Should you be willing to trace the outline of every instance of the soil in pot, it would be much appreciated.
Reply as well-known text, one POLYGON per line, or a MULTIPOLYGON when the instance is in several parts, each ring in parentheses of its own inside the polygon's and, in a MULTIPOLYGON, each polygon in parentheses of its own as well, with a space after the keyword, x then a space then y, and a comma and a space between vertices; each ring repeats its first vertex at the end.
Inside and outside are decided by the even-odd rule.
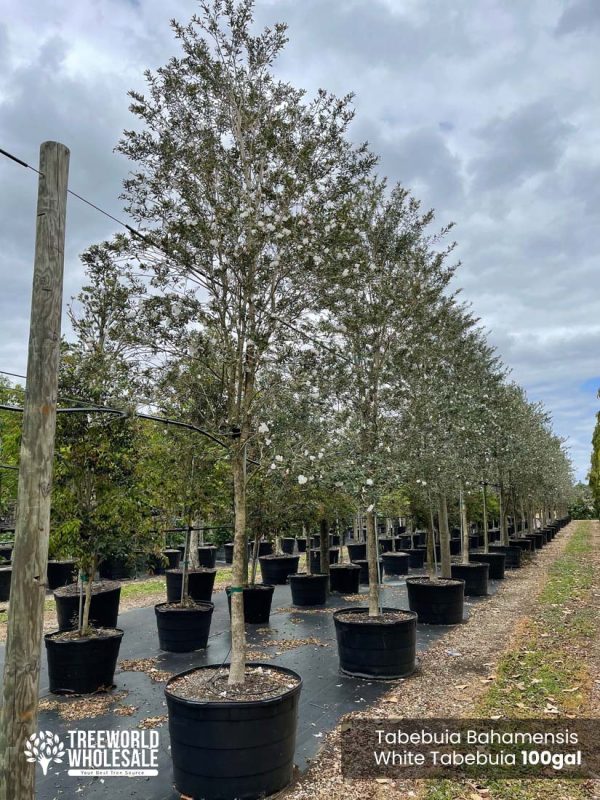
POLYGON ((487 563, 489 567, 488 579, 499 580, 504 579, 505 575, 505 561, 506 557, 504 553, 495 552, 497 553, 471 553, 469 557, 471 562, 482 563, 487 563))
POLYGON ((281 548, 283 552, 290 555, 294 554, 296 540, 292 537, 283 537, 281 540, 281 548))
POLYGON ((99 572, 101 578, 105 580, 119 580, 132 578, 135 574, 135 566, 127 557, 112 557, 107 559, 100 565, 99 572))
POLYGON ((406 575, 409 571, 410 557, 408 553, 401 552, 389 553, 389 552, 382 555, 383 568, 386 575, 389 576, 406 575))
POLYGON ((322 574, 298 574, 294 575, 290 575, 288 579, 291 587, 292 603, 297 606, 312 606, 325 605, 327 598, 327 588, 329 576, 322 574))
MULTIPOLYGON (((257 584, 243 588, 244 615, 245 623, 250 624, 263 624, 268 623, 270 614, 274 589, 274 585, 257 584)), ((226 587, 226 591, 228 602, 229 613, 231 614, 231 594, 230 587, 226 587)))
MULTIPOLYGON (((188 595, 192 600, 204 602, 210 602, 217 570, 205 568, 198 568, 188 570, 188 595)), ((166 575, 167 602, 172 603, 177 603, 181 600, 182 578, 183 572, 181 568, 174 570, 167 570, 166 575)))
POLYGON ((48 560, 47 572, 48 588, 53 590, 66 585, 72 583, 76 580, 76 568, 74 560, 48 560))
POLYGON ((424 567, 425 557, 426 554, 424 550, 419 548, 413 548, 405 551, 409 556, 409 568, 419 569, 424 567))
MULTIPOLYGON (((116 628, 118 615, 121 589, 121 584, 114 581, 100 581, 92 583, 92 592, 89 619, 90 625, 99 628, 116 628)), ((54 590, 53 594, 55 601, 59 631, 65 631, 72 630, 78 626, 80 598, 78 584, 70 584, 54 590)))
POLYGON ((342 609, 334 613, 333 617, 335 625, 341 671, 352 676, 388 680, 406 677, 414 671, 416 663, 416 637, 417 613, 385 607, 379 617, 369 617, 367 608, 356 608, 342 609))
POLYGON ((464 600, 464 580, 447 580, 441 579, 433 581, 426 577, 406 578, 409 606, 410 610, 416 612, 419 623, 446 625, 460 624, 463 620, 464 600))
POLYGON ((488 587, 489 563, 470 563, 468 564, 455 564, 451 565, 451 574, 454 579, 462 580, 465 582, 464 591, 465 596, 486 596, 488 593, 488 587))
POLYGON ((367 544, 362 542, 358 543, 348 544, 347 547, 350 560, 354 562, 355 561, 362 560, 366 559, 366 552, 367 544))
POLYGON ((207 648, 214 605, 212 602, 196 602, 190 605, 182 606, 178 603, 162 603, 155 606, 159 645, 160 649, 171 652, 189 652, 207 648))
MULTIPOLYGON (((321 568, 320 554, 320 550, 311 550, 310 555, 311 572, 315 573, 319 573, 321 568)), ((339 548, 329 548, 329 560, 330 566, 339 562, 339 548)))
POLYGON ((217 547, 213 546, 200 546, 198 549, 198 560, 199 566, 207 568, 214 568, 216 564, 217 547))
POLYGON ((12 572, 12 567, 8 566, 0 566, 0 601, 5 602, 9 600, 11 582, 12 572))
MULTIPOLYGON (((368 559, 361 559, 354 562, 352 562, 356 564, 361 567, 360 580, 359 578, 361 584, 369 584, 369 576, 368 559)), ((379 559, 379 573, 381 577, 383 574, 383 563, 381 559, 379 559)))
POLYGON ((46 634, 44 638, 47 653, 49 686, 50 692, 59 694, 66 693, 87 694, 112 687, 114 683, 114 674, 123 633, 121 629, 100 628, 92 630, 89 636, 79 637, 76 631, 61 631, 46 634))
POLYGON ((286 555, 273 555, 261 556, 259 559, 263 584, 280 585, 285 585, 289 575, 297 573, 300 556, 286 555))
POLYGON ((361 569, 359 565, 355 564, 335 564, 330 567, 330 590, 345 594, 354 594, 359 592, 360 576, 361 569))
POLYGON ((176 676, 169 681, 165 689, 169 719, 169 728, 175 787, 182 795, 207 800, 221 800, 225 798, 243 798, 249 800, 271 795, 284 789, 292 780, 299 698, 302 684, 300 676, 291 670, 266 664, 247 664, 245 683, 237 688, 227 685, 228 666, 196 668, 176 676))

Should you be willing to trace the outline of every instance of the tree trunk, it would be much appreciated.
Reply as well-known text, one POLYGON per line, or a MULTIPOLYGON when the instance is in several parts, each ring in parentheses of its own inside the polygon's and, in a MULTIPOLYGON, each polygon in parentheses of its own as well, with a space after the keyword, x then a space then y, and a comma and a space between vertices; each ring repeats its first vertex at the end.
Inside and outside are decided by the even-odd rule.
POLYGON ((441 577, 447 579, 451 579, 451 564, 450 541, 450 535, 448 519, 447 501, 446 494, 440 498, 439 507, 439 530, 441 557, 441 577))
POLYGON ((487 553, 489 552, 489 538, 488 527, 487 504, 487 484, 484 480, 482 487, 483 491, 483 525, 484 547, 484 552, 487 553))
POLYGON ((80 623, 80 628, 79 632, 80 636, 85 636, 89 635, 89 617, 91 605, 92 593, 92 585, 95 575, 97 567, 97 559, 94 558, 91 565, 91 574, 87 575, 87 581, 85 585, 85 594, 84 605, 80 623))
POLYGON ((379 557, 375 524, 375 516, 373 511, 367 511, 366 517, 367 529, 367 552, 369 575, 369 616, 380 616, 380 597, 379 574, 379 557))
MULTIPOLYGON (((330 572, 329 565, 329 524, 327 519, 323 518, 320 522, 320 573, 329 576, 330 572)), ((329 579, 328 577, 327 586, 327 593, 329 593, 329 579)))
POLYGON ((469 564, 469 532, 466 508, 466 504, 464 498, 464 491, 461 485, 459 493, 459 504, 460 518, 462 537, 462 564, 469 564))
POLYGON ((503 483, 500 481, 499 490, 499 524, 501 535, 501 541, 503 545, 508 546, 509 542, 508 530, 506 522, 506 507, 504 493, 503 483))
POLYGON ((435 530, 433 508, 430 501, 430 523, 427 532, 426 542, 427 550, 427 570, 429 579, 433 581, 437 579, 435 552, 435 540, 434 536, 435 530))
POLYGON ((234 453, 232 466, 234 490, 234 540, 232 572, 231 603, 231 661, 228 681, 229 685, 243 684, 245 680, 245 671, 246 651, 243 588, 247 581, 247 575, 243 573, 247 563, 246 526, 246 447, 245 442, 240 442, 239 448, 234 453))

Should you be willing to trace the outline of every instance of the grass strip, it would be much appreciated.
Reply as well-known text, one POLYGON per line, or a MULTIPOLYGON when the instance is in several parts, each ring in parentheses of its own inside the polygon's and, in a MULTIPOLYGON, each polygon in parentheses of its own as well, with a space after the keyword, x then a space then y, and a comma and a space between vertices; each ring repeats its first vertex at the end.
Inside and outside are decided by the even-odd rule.
MULTIPOLYGON (((495 681, 479 701, 471 716, 482 718, 501 717, 514 719, 541 718, 554 719, 584 717, 593 681, 592 666, 589 662, 590 645, 598 634, 599 620, 592 606, 592 592, 595 576, 595 565, 590 557, 593 553, 592 522, 580 522, 562 554, 550 568, 548 578, 538 598, 535 615, 522 626, 518 645, 500 658, 495 681)), ((595 796, 589 782, 557 779, 551 781, 535 779, 491 780, 484 785, 446 780, 428 781, 422 800, 477 800, 484 797, 493 800, 547 800, 549 792, 563 800, 584 800, 595 796)))

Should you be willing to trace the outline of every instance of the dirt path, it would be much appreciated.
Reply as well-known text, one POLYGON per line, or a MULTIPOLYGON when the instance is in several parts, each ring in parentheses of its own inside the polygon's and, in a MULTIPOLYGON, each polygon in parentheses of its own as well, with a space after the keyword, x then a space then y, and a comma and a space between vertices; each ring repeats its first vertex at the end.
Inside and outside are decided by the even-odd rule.
MULTIPOLYGON (((571 523, 556 539, 536 555, 535 562, 508 574, 499 591, 487 601, 472 608, 470 622, 452 629, 422 655, 420 669, 416 675, 395 685, 380 702, 361 713, 363 717, 417 718, 424 717, 468 717, 495 680, 495 667, 504 652, 517 646, 527 626, 529 616, 535 612, 537 599, 547 581, 549 569, 564 552, 579 523, 571 523)), ((391 782, 387 780, 344 780, 340 772, 339 732, 335 730, 329 737, 314 764, 296 783, 280 795, 287 800, 392 800, 423 796, 423 782, 391 782)), ((492 797, 485 789, 483 793, 439 794, 440 800, 453 800, 460 797, 475 798, 492 797)), ((595 543, 595 559, 599 558, 600 523, 590 523, 595 543)), ((596 702, 600 693, 599 682, 595 684, 596 702)))

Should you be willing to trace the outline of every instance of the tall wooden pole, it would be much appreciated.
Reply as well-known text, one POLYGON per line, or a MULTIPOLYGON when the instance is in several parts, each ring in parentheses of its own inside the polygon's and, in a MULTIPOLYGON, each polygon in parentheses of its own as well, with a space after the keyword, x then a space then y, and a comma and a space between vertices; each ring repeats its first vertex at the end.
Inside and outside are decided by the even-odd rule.
POLYGON ((65 146, 56 142, 43 142, 40 153, 35 255, 26 389, 19 468, 19 483, 3 689, 3 703, 0 726, 0 800, 33 800, 35 793, 35 763, 28 763, 24 755, 25 740, 36 731, 40 666, 49 536, 51 491, 55 433, 63 280, 65 228, 69 151, 65 146))

